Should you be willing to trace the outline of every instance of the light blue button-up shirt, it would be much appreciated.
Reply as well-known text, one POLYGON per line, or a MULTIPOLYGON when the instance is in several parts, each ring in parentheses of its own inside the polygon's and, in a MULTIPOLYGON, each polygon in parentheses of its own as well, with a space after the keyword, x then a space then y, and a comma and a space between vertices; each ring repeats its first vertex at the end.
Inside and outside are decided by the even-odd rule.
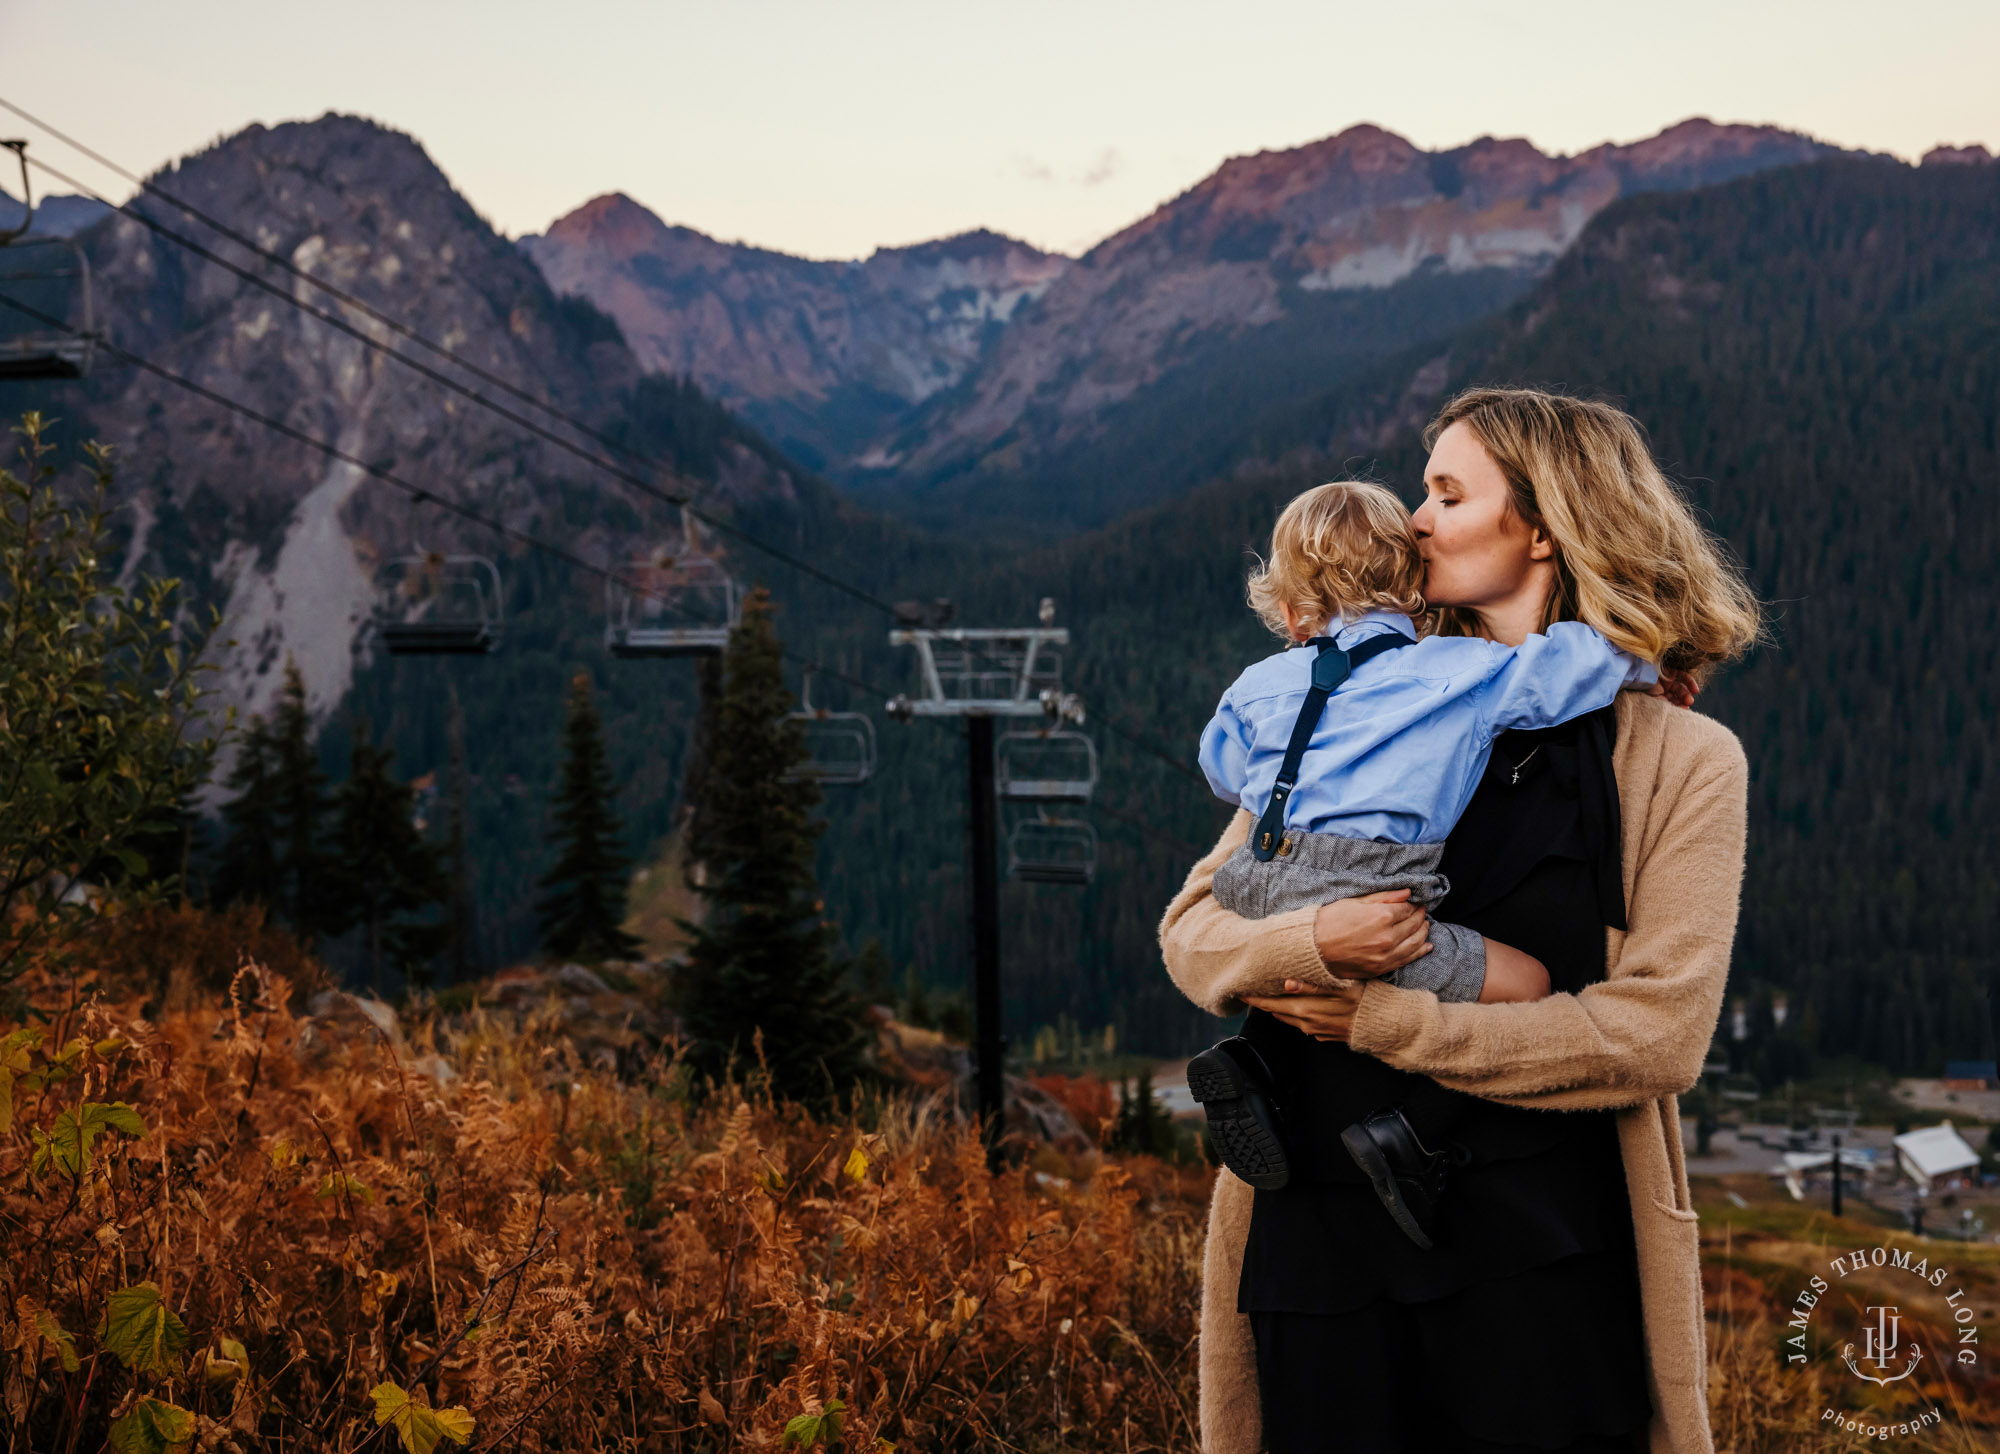
MULTIPOLYGON (((1389 630, 1409 636, 1413 643, 1366 660, 1334 691, 1309 742, 1286 812, 1287 828, 1405 844, 1442 842, 1470 801, 1501 731, 1554 726, 1610 704, 1623 686, 1657 681, 1658 669, 1619 650, 1589 625, 1564 621, 1512 648, 1478 638, 1434 636, 1419 641, 1409 616, 1373 611, 1342 626, 1333 639, 1342 650, 1389 630)), ((1218 797, 1260 816, 1268 804, 1296 719, 1309 688, 1316 646, 1286 650, 1250 666, 1225 692, 1199 743, 1200 766, 1218 797)))

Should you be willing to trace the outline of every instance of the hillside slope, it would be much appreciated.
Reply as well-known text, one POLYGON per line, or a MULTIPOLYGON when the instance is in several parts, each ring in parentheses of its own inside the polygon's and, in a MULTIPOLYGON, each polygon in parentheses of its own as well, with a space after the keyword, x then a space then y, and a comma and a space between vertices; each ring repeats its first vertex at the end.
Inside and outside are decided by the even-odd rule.
MULTIPOLYGON (((1241 602, 1243 566, 1286 497, 1326 476, 1368 471, 1416 497, 1422 422, 1453 389, 1472 383, 1542 383, 1615 398, 1647 424, 1663 459, 1742 558, 1773 612, 1774 643, 1715 683, 1701 705, 1740 733, 1753 765, 1751 851, 1736 986, 1791 986, 1799 1040, 1921 1072, 1950 1055, 1993 1054, 2000 869, 1991 832, 2000 784, 1990 725, 2000 704, 1985 648, 2000 623, 2000 519, 1989 506, 2000 467, 2000 168, 1841 161, 1772 173, 1689 194, 1631 198, 1600 214, 1543 285, 1499 319, 1333 393, 1291 422, 1286 438, 1317 441, 1285 466, 1207 485, 1183 499, 1029 559, 1037 581, 1052 579, 1081 622, 1075 678, 1095 707, 1187 755, 1215 698, 1244 662, 1270 645, 1241 602)), ((1097 981, 1100 1007, 1164 1029, 1179 1017, 1185 1044, 1208 1032, 1161 979, 1150 929, 1189 858, 1162 840, 1207 836, 1221 820, 1198 786, 1112 743, 1106 799, 1150 826, 1106 822, 1108 874, 1080 908, 1090 963, 1120 966, 1097 981)), ((1029 952, 1016 971, 1055 997, 1054 966, 1029 952)))

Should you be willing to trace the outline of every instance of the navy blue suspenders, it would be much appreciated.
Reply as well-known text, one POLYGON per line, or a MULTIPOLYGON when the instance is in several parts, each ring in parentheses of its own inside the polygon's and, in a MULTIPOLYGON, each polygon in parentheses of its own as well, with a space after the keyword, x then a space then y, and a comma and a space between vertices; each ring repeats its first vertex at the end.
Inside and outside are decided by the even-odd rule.
POLYGON ((1312 668, 1311 685, 1297 717, 1269 803, 1252 834, 1252 855, 1259 861, 1269 862, 1277 853, 1284 835, 1284 811, 1296 783, 1302 759, 1330 696, 1347 679, 1353 668, 1384 652, 1410 644, 1408 638, 1393 630, 1368 638, 1346 652, 1336 646, 1332 637, 1317 637, 1308 642, 1319 649, 1312 668))

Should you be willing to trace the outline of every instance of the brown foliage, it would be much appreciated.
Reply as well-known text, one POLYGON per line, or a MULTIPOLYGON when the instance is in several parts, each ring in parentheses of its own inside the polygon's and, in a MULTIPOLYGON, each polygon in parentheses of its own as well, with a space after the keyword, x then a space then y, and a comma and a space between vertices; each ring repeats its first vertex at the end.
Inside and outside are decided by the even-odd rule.
POLYGON ((186 903, 125 906, 93 933, 90 962, 99 982, 111 996, 143 998, 151 1008, 185 1012, 220 999, 245 962, 254 962, 289 981, 294 1007, 328 984, 324 968, 286 928, 271 922, 263 905, 240 902, 216 911, 186 903))
POLYGON ((1116 1121, 1117 1107, 1111 1086, 1102 1077, 1086 1073, 1072 1076, 1059 1073, 1046 1073, 1031 1077, 1031 1083, 1048 1093, 1072 1115, 1080 1126, 1101 1140, 1116 1121))
POLYGON ((12 1447, 94 1449, 140 1395, 192 1411, 207 1449, 393 1449, 394 1435, 375 1426, 370 1390, 392 1382, 435 1410, 459 1404, 475 1419, 472 1448, 682 1450, 779 1447, 786 1428, 845 1448, 1191 1449, 1202 1177, 1139 1163, 1066 1188, 1024 1171, 989 1174, 978 1142, 933 1102, 894 1101, 831 1124, 728 1088, 698 1099, 668 1060, 635 1085, 582 1065, 551 1021, 514 1030, 476 1013, 454 1031, 422 1027, 412 1046, 439 1049, 461 1072, 441 1083, 415 1073, 380 1042, 315 1065, 293 1054, 300 1029, 282 978, 251 970, 224 1006, 170 1011, 148 1024, 94 1004, 58 1018, 44 1045, 74 1045, 69 1079, 19 1095, 13 1130, 0 1138, 0 1214, 8 1246, 38 1250, 6 1261, 0 1344, 19 1360, 3 1391, 12 1447), (187 1333, 149 1372, 114 1360, 99 1329, 110 1293, 150 1282, 187 1333), (138 1110, 144 1134, 102 1134, 76 1174, 29 1170, 35 1139, 62 1111, 119 1102, 138 1110))

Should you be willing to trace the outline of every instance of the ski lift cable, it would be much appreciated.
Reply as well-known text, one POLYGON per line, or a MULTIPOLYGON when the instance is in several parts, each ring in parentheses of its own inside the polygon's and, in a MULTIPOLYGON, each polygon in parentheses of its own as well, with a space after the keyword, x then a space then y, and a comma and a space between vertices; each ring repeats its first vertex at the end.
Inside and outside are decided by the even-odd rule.
MULTIPOLYGON (((0 106, 147 193, 164 202, 275 267, 370 318, 391 331, 513 397, 565 423, 611 449, 645 465, 659 463, 587 425, 545 399, 428 338, 422 332, 349 291, 316 276, 283 255, 266 248, 233 227, 134 172, 2 96, 0 106)), ((88 192, 81 183, 63 176, 36 157, 33 164, 88 192)), ((714 487, 712 483, 696 489, 696 497, 714 487)), ((98 196, 109 206, 124 208, 98 196)))
MULTIPOLYGON (((125 365, 150 374, 201 399, 337 461, 346 464, 408 496, 415 503, 429 503, 500 536, 602 580, 613 580, 617 574, 568 550, 405 479, 387 469, 210 388, 104 338, 98 344, 125 365)), ((887 694, 877 685, 781 645, 782 656, 805 668, 884 700, 887 694)), ((1093 808, 1156 837, 1167 837, 1198 857, 1209 851, 1157 825, 1116 809, 1099 800, 1093 808)), ((0 304, 43 324, 71 333, 79 332, 71 325, 0 292, 0 304)), ((661 598, 670 607, 674 602, 661 598)))
MULTIPOLYGON (((85 183, 33 157, 30 165, 134 220, 161 237, 408 368, 644 494, 695 515, 707 525, 832 588, 893 615, 893 605, 870 592, 692 505, 699 491, 677 493, 661 487, 433 367, 398 350, 335 313, 297 297, 293 291, 232 262, 130 205, 111 202, 85 183)), ((571 421, 573 427, 598 437, 586 427, 571 421)), ((670 468, 658 461, 648 461, 654 468, 670 468)))
MULTIPOLYGON (((318 277, 109 158, 1 95, 0 106, 267 262, 381 324, 393 332, 626 457, 658 469, 665 466, 621 444, 537 396, 424 336, 420 331, 347 291, 318 277)), ((88 196, 135 219, 150 230, 419 372, 429 379, 541 437, 650 496, 686 508, 714 485, 701 486, 679 498, 566 440, 445 375, 397 351, 369 333, 238 266, 127 204, 117 204, 37 157, 23 160, 88 196)), ((805 574, 893 616, 893 604, 703 512, 690 510, 697 518, 805 574)), ((1192 781, 1206 782, 1182 760, 1108 717, 1101 725, 1192 781)))
MULTIPOLYGON (((605 581, 619 578, 617 573, 537 536, 403 478, 385 468, 238 401, 105 339, 99 345, 127 364, 339 462, 345 463, 407 495, 415 503, 428 503, 510 540, 605 581)), ((783 654, 800 665, 872 694, 881 694, 879 686, 783 647, 783 654)), ((71 333, 79 332, 68 323, 0 292, 0 304, 43 324, 71 333)), ((669 608, 677 603, 647 590, 669 608)))

